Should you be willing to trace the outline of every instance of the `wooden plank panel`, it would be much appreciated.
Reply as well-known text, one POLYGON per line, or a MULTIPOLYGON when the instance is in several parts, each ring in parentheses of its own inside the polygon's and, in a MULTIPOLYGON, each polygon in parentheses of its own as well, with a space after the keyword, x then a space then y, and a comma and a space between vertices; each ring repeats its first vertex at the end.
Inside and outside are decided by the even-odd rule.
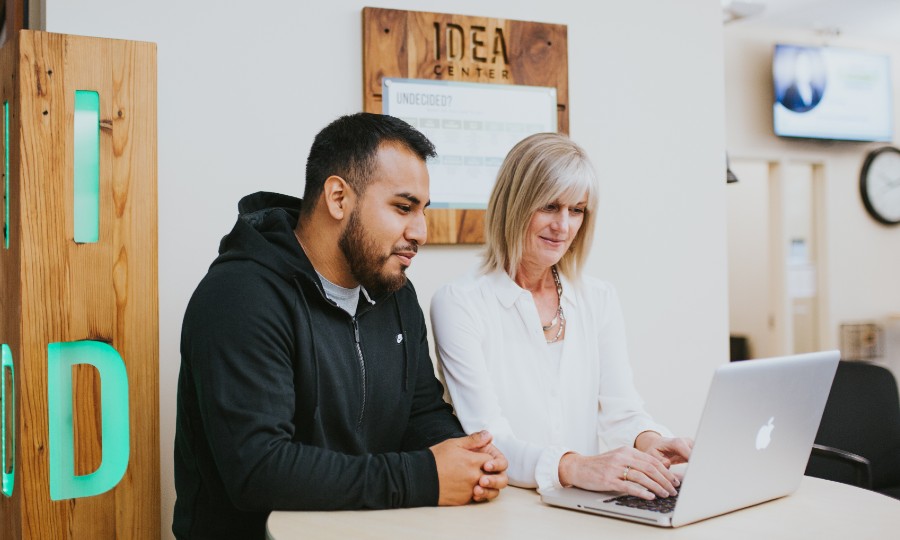
MULTIPOLYGON (((66 196, 56 211, 65 217, 65 236, 60 237, 66 253, 68 271, 63 285, 69 300, 67 313, 61 315, 69 318, 68 335, 56 337, 55 341, 70 341, 88 339, 112 343, 111 329, 114 315, 109 309, 111 295, 106 278, 110 273, 108 238, 113 225, 109 213, 108 160, 110 141, 100 133, 100 229, 98 243, 75 244, 74 239, 74 192, 72 179, 74 175, 74 99, 77 90, 98 91, 102 118, 109 100, 104 76, 106 59, 104 44, 97 39, 80 43, 67 36, 65 40, 64 63, 50 78, 49 84, 61 85, 65 103, 64 154, 58 157, 64 164, 63 186, 66 196)), ((81 475, 92 473, 100 466, 102 454, 99 375, 93 366, 77 366, 73 366, 73 405, 73 424, 79 428, 74 437, 75 473, 81 475)), ((106 520, 102 512, 92 511, 91 507, 99 505, 97 500, 87 504, 72 504, 69 509, 71 530, 96 530, 97 523, 106 520)), ((100 498, 111 496, 103 493, 100 498)))
POLYGON ((64 239, 66 235, 65 215, 59 209, 67 199, 65 189, 65 155, 71 152, 66 135, 66 102, 62 84, 50 84, 53 77, 59 80, 63 70, 63 35, 35 34, 23 31, 19 35, 20 54, 18 70, 20 85, 20 145, 17 151, 20 162, 20 242, 18 247, 21 253, 22 313, 23 340, 19 363, 21 375, 19 379, 23 421, 19 427, 21 452, 19 456, 20 480, 17 490, 22 499, 23 538, 65 538, 69 529, 67 505, 50 502, 48 448, 47 344, 49 336, 65 336, 70 301, 61 278, 67 274, 64 239))
MULTIPOLYGON (((526 79, 516 80, 518 65, 527 63, 532 59, 527 56, 519 56, 516 64, 508 64, 514 57, 509 54, 509 48, 505 45, 508 38, 511 20, 425 12, 407 12, 408 52, 414 68, 410 70, 412 78, 499 84, 533 84, 526 79)), ((526 28, 544 23, 523 22, 526 28)), ((553 71, 552 67, 544 65, 543 69, 553 71)))
POLYGON ((566 25, 550 24, 538 24, 520 21, 508 20, 506 27, 508 31, 511 68, 510 72, 516 84, 523 84, 536 86, 555 87, 557 91, 558 132, 569 134, 567 58, 567 29, 566 25), (553 65, 552 69, 546 68, 553 65))
POLYGON ((53 81, 61 83, 66 106, 65 133, 65 155, 59 157, 64 161, 64 187, 66 196, 63 207, 56 210, 65 216, 66 236, 62 238, 68 264, 65 287, 70 303, 66 315, 69 320, 68 333, 62 340, 90 339, 108 343, 113 343, 112 330, 115 324, 114 293, 109 285, 112 272, 112 233, 117 226, 113 205, 111 176, 112 156, 112 140, 108 130, 100 130, 100 226, 98 243, 74 243, 74 192, 73 188, 74 168, 74 98, 77 90, 97 91, 99 95, 101 124, 111 116, 112 83, 110 79, 109 41, 71 36, 65 36, 63 76, 53 81))
POLYGON ((115 295, 115 325, 113 339, 127 366, 130 386, 129 399, 134 405, 130 409, 131 443, 131 462, 120 485, 135 491, 133 496, 124 489, 115 490, 117 517, 115 538, 160 538, 160 528, 158 333, 158 266, 157 123, 156 48, 154 44, 116 41, 110 52, 112 92, 109 116, 111 127, 112 153, 111 178, 111 207, 117 223, 113 238, 111 285, 115 295))
MULTIPOLYGON (((0 496, 0 540, 22 539, 22 499, 19 495, 22 481, 20 457, 22 452, 21 437, 23 419, 21 357, 22 350, 21 313, 20 252, 18 248, 20 240, 18 183, 20 164, 13 149, 18 148, 20 137, 19 131, 13 128, 19 124, 17 71, 19 54, 18 40, 9 38, 0 51, 0 106, 5 101, 9 101, 10 125, 9 144, 11 149, 9 219, 11 232, 9 250, 0 246, 0 342, 7 343, 10 347, 16 372, 15 388, 16 404, 16 433, 6 434, 13 439, 16 460, 13 497, 0 496)), ((6 204, 0 206, 0 215, 4 215, 6 204)), ((0 141, 3 141, 4 131, 0 126, 0 141)), ((0 163, 6 158, 2 155, 0 163)))
MULTIPOLYGON (((115 516, 115 535, 99 537, 159 537, 158 343, 157 272, 156 117, 155 49, 154 45, 104 39, 100 59, 101 70, 95 83, 101 94, 101 239, 102 252, 93 254, 77 245, 72 257, 82 258, 83 272, 78 281, 86 284, 95 275, 94 285, 102 298, 103 321, 96 317, 86 330, 91 338, 112 343, 122 356, 129 374, 131 440, 130 465, 117 489, 100 496, 109 496, 115 512, 105 511, 105 516, 115 516), (102 262, 101 273, 91 264, 99 258, 102 262)), ((67 49, 69 63, 88 62, 94 57, 94 40, 70 37, 67 49)), ((66 77, 76 85, 68 90, 91 89, 88 69, 77 69, 78 77, 66 77)))
MULTIPOLYGON (((363 9, 363 105, 366 112, 382 113, 382 81, 384 77, 555 87, 557 91, 557 130, 568 134, 569 124, 567 59, 567 27, 563 25, 439 13, 407 11, 367 7, 363 9)), ((429 209, 426 214, 430 242, 436 244, 483 243, 484 210, 429 209)))
POLYGON ((88 364, 78 364, 72 367, 73 387, 73 421, 75 469, 75 475, 84 475, 94 472, 100 467, 102 455, 100 401, 100 377, 95 367, 88 364))
POLYGON ((430 208, 426 210, 426 222, 428 243, 434 243, 438 244, 445 243, 458 243, 456 224, 457 213, 454 211, 450 211, 442 209, 432 209, 430 208))
POLYGON ((407 53, 406 16, 404 11, 373 8, 363 8, 363 27, 364 49, 363 53, 364 71, 364 111, 381 113, 382 85, 382 77, 409 77, 407 53))
MULTIPOLYGON (((17 372, 21 412, 20 416, 16 516, 23 521, 21 529, 6 538, 159 538, 158 325, 157 265, 156 50, 153 44, 22 31, 19 36, 19 54, 15 71, 20 99, 15 165, 19 188, 10 214, 19 212, 20 240, 13 236, 20 262, 15 265, 21 341, 17 372), (129 375, 130 455, 125 477, 111 490, 97 496, 52 502, 49 495, 47 396, 47 343, 87 339, 110 343, 122 357, 129 375), (96 90, 100 96, 100 236, 97 243, 76 244, 73 239, 73 136, 75 90, 96 90)), ((96 471, 102 455, 99 374, 88 365, 73 368, 76 474, 96 471)), ((16 300, 16 288, 3 289, 0 298, 16 300)), ((0 257, 2 271, 12 266, 0 257)))

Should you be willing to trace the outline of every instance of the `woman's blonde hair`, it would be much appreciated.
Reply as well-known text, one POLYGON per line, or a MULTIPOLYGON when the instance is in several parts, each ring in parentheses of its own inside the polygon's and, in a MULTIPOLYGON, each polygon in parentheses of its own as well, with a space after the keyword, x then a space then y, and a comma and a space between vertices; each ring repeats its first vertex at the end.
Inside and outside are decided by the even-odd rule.
POLYGON ((497 180, 490 197, 485 218, 485 249, 482 269, 486 272, 503 269, 514 279, 523 254, 525 235, 534 212, 550 203, 557 201, 570 204, 588 199, 583 222, 573 242, 558 264, 558 270, 571 279, 579 278, 592 243, 595 221, 594 213, 598 196, 598 181, 596 173, 585 151, 566 136, 554 133, 539 133, 528 137, 516 144, 507 155, 498 173, 497 180))

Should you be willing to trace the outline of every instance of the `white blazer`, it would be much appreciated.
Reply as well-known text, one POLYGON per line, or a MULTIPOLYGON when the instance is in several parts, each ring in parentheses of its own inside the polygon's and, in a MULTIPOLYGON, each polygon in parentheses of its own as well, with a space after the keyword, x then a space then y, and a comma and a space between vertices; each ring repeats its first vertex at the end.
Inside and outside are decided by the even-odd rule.
POLYGON ((509 460, 508 476, 512 485, 542 489, 560 486, 558 468, 561 457, 571 450, 588 456, 600 453, 599 435, 610 448, 633 444, 637 435, 649 429, 670 437, 672 432, 657 424, 643 409, 643 403, 635 388, 628 359, 623 318, 616 291, 609 283, 585 277, 578 286, 561 275, 566 328, 557 373, 549 377, 546 364, 553 361, 531 293, 517 285, 505 272, 497 271, 485 275, 475 273, 442 287, 433 297, 430 311, 438 356, 454 406, 466 433, 487 429, 493 434, 495 444, 509 460))

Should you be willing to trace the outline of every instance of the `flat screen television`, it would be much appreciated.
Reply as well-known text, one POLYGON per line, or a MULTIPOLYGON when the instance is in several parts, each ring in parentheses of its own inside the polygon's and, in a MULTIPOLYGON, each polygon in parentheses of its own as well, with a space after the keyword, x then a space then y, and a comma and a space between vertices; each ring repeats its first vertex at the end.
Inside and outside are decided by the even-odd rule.
POLYGON ((815 139, 861 141, 892 141, 893 135, 892 93, 889 59, 888 55, 843 48, 776 44, 772 66, 774 89, 773 121, 775 134, 779 136, 815 139))

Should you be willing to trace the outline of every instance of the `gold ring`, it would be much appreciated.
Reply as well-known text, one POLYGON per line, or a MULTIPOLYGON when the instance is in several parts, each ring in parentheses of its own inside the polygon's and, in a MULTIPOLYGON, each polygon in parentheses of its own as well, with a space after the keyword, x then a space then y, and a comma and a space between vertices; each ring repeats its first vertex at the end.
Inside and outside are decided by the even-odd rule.
POLYGON ((627 477, 629 472, 631 469, 631 467, 630 466, 626 466, 623 472, 623 481, 627 481, 627 477))

